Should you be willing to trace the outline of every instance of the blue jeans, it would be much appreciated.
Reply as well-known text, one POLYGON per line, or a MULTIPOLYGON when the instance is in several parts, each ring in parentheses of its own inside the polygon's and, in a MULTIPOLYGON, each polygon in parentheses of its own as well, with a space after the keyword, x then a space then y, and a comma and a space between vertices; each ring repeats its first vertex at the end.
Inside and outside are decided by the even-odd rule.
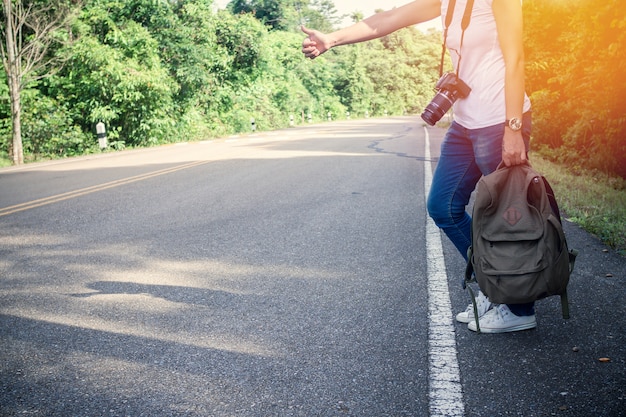
MULTIPOLYGON (((471 217, 466 211, 466 207, 478 181, 481 177, 495 171, 502 159, 502 140, 504 133, 505 123, 478 129, 466 129, 454 121, 445 135, 441 148, 440 158, 435 170, 427 204, 429 214, 437 226, 442 229, 467 261, 467 251, 471 243, 471 217)), ((534 303, 508 305, 510 309, 517 316, 534 315, 534 303)), ((531 115, 528 111, 523 117, 523 136, 528 152, 531 129, 531 115)))

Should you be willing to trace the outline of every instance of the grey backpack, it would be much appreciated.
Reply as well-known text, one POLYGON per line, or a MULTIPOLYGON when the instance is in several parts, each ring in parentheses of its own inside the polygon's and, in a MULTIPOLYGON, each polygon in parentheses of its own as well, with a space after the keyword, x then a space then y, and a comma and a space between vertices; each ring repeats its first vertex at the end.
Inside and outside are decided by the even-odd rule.
POLYGON ((476 280, 482 292, 494 303, 516 304, 529 302, 555 295, 561 296, 563 318, 569 318, 567 287, 577 253, 574 249, 569 251, 561 223, 559 209, 552 189, 545 178, 527 163, 510 167, 501 164, 494 172, 481 178, 477 185, 472 218, 472 244, 468 252, 468 265, 465 278, 465 282, 476 280))

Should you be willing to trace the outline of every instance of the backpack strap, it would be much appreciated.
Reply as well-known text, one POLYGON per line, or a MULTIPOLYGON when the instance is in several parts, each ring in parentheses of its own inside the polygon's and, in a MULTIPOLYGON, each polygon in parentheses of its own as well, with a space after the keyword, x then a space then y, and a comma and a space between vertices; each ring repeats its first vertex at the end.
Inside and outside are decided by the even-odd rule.
MULTIPOLYGON (((568 301, 567 290, 566 290, 560 295, 561 300, 562 314, 563 319, 570 319, 569 309, 569 305, 568 301)), ((570 275, 574 268, 576 258, 579 252, 575 249, 570 249, 568 253, 569 261, 569 269, 570 275)))
POLYGON ((473 253, 472 246, 468 247, 467 257, 468 259, 465 272, 465 276, 462 285, 463 289, 468 289, 472 302, 474 317, 476 324, 476 332, 480 334, 480 326, 479 322, 478 311, 475 294, 472 288, 469 284, 476 281, 474 270, 472 262, 472 257, 473 253))
POLYGON ((475 282, 476 282, 476 280, 474 276, 474 270, 472 262, 473 250, 471 244, 467 251, 467 263, 465 271, 464 279, 462 285, 463 289, 465 289, 468 283, 475 282))

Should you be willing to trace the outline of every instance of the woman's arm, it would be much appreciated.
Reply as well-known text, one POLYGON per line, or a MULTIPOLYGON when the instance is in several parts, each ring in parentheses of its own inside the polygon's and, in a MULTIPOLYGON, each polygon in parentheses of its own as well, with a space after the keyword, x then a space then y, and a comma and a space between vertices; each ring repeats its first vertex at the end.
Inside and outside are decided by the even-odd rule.
POLYGON ((303 41, 302 51, 306 57, 313 59, 322 54, 332 47, 366 41, 387 35, 402 28, 431 20, 440 15, 441 0, 415 0, 406 5, 373 15, 346 28, 327 34, 304 27, 301 29, 309 36, 303 41))
MULTIPOLYGON (((524 75, 523 22, 521 0, 493 0, 492 6, 497 28, 500 44, 505 63, 505 91, 506 119, 516 118, 521 120, 525 93, 524 75)), ((521 131, 513 131, 509 127, 505 127, 503 143, 502 159, 507 166, 520 164, 526 161, 526 150, 521 131)))

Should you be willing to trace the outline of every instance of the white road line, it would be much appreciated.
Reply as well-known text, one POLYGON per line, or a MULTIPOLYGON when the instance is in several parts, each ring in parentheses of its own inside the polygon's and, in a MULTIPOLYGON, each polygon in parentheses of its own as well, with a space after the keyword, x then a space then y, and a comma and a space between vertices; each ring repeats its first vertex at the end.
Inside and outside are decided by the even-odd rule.
MULTIPOLYGON (((457 356, 455 333, 453 322, 450 298, 440 230, 428 215, 427 220, 426 235, 429 317, 429 405, 431 417, 446 416, 464 416, 463 395, 457 356)), ((425 138, 425 173, 424 177, 425 195, 428 196, 432 182, 432 171, 429 134, 424 126, 425 138)))

